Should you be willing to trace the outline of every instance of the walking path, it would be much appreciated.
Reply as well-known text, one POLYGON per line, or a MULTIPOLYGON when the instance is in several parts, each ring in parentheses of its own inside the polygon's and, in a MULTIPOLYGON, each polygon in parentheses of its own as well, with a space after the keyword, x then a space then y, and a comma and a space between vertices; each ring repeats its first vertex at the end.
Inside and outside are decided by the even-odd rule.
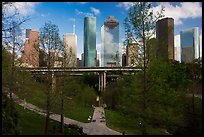
MULTIPOLYGON (((90 123, 85 123, 81 122, 65 117, 64 118, 64 124, 73 124, 77 125, 81 127, 83 127, 83 132, 89 135, 122 135, 122 133, 115 131, 111 129, 106 126, 105 115, 104 108, 100 107, 95 107, 94 112, 92 119, 96 121, 95 122, 93 121, 90 123)), ((15 94, 12 94, 14 101, 25 108, 26 108, 39 114, 46 116, 46 111, 32 104, 28 103, 24 100, 19 99, 15 94)), ((50 116, 51 119, 55 120, 60 122, 60 115, 52 113, 50 116)))

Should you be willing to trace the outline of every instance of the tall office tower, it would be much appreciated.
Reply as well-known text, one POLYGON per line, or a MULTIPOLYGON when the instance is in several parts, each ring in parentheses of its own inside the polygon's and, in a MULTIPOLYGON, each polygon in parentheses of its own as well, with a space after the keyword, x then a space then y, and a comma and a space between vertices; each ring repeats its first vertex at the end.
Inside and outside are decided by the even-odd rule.
POLYGON ((65 59, 65 66, 68 67, 76 67, 77 65, 77 49, 76 51, 77 47, 77 35, 75 34, 64 34, 64 40, 63 38, 64 43, 64 47, 65 59))
POLYGON ((100 58, 99 56, 101 55, 96 51, 96 61, 95 59, 96 63, 96 66, 99 67, 100 61, 99 57, 100 58))
POLYGON ((104 67, 111 67, 122 66, 122 49, 120 48, 119 37, 119 24, 118 20, 113 17, 115 16, 110 16, 109 18, 104 21, 104 25, 101 28, 101 62, 101 66, 104 67))
POLYGON ((32 67, 39 67, 39 32, 36 30, 26 29, 26 40, 24 46, 24 50, 22 56, 22 62, 25 66, 32 67))
POLYGON ((81 58, 82 64, 80 65, 84 67, 84 53, 82 53, 81 56, 81 58))
POLYGON ((170 59, 174 60, 174 19, 172 18, 165 18, 163 19, 162 19, 158 21, 157 20, 156 27, 156 37, 159 42, 159 47, 157 53, 158 56, 166 59, 170 59))
POLYGON ((134 67, 138 65, 138 53, 139 47, 135 44, 131 44, 127 46, 126 49, 126 58, 127 66, 132 67, 134 67))
POLYGON ((200 57, 200 51, 199 40, 200 42, 199 37, 199 28, 197 27, 195 27, 191 29, 187 29, 180 32, 180 36, 181 50, 181 62, 183 62, 188 63, 193 61, 193 59, 196 59, 200 57))
POLYGON ((91 17, 85 17, 84 24, 84 66, 87 67, 95 67, 96 65, 96 60, 95 62, 96 56, 96 17, 95 17, 89 16, 91 17))
POLYGON ((127 57, 125 52, 124 54, 123 52, 122 57, 122 66, 126 66, 127 63, 126 62, 127 59, 125 58, 127 57))

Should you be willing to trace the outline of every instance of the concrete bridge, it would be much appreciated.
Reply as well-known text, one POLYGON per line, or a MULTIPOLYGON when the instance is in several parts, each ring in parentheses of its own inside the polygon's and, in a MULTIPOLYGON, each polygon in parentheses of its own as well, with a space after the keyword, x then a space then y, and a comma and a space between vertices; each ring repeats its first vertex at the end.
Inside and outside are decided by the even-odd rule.
POLYGON ((33 73, 44 74, 48 72, 48 71, 52 72, 53 79, 53 83, 57 82, 56 81, 54 77, 55 77, 55 73, 66 73, 66 72, 70 74, 71 75, 76 76, 80 76, 84 74, 78 74, 76 73, 87 72, 97 72, 95 73, 99 75, 99 91, 101 92, 105 90, 106 86, 106 81, 107 73, 110 72, 123 72, 121 73, 126 74, 130 72, 137 72, 142 70, 141 68, 137 67, 92 67, 74 68, 60 68, 54 67, 56 68, 51 68, 48 70, 49 69, 45 67, 42 67, 38 68, 26 68, 25 71, 28 71, 33 73))

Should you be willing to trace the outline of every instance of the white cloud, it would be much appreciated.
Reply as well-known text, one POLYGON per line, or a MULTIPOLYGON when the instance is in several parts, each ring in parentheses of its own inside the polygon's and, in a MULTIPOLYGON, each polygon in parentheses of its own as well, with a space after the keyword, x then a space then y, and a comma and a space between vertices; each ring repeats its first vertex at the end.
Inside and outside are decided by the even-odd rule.
POLYGON ((100 10, 93 7, 90 7, 91 11, 96 15, 100 14, 100 10))
POLYGON ((17 12, 22 16, 27 16, 32 14, 35 13, 35 8, 38 3, 34 2, 14 2, 12 6, 7 6, 7 12, 10 14, 14 14, 17 9, 17 12))
POLYGON ((183 2, 179 4, 181 5, 176 5, 174 6, 170 4, 172 3, 166 2, 162 2, 157 6, 152 8, 152 9, 154 13, 154 14, 158 11, 160 11, 162 4, 165 8, 165 9, 164 13, 165 17, 170 17, 174 18, 175 25, 179 25, 183 24, 182 19, 193 18, 202 17, 202 7, 201 3, 197 2, 183 2))
POLYGON ((78 2, 81 4, 85 4, 89 2, 87 2, 78 2))
POLYGON ((74 22, 77 20, 74 18, 69 18, 69 21, 74 22))
POLYGON ((121 2, 115 6, 118 7, 125 8, 125 10, 127 10, 132 6, 133 6, 135 2, 121 2))
POLYGON ((50 15, 50 13, 46 14, 41 13, 43 14, 39 15, 42 17, 46 17, 50 15))
POLYGON ((80 11, 77 9, 75 9, 75 13, 78 15, 90 16, 94 16, 93 13, 85 12, 80 11))
MULTIPOLYGON (((162 4, 165 8, 165 9, 164 13, 165 17, 170 17, 174 18, 175 24, 175 25, 179 25, 183 24, 182 19, 193 18, 202 17, 202 3, 198 2, 182 2, 178 5, 173 5, 169 2, 162 2, 160 3, 158 2, 156 7, 152 7, 151 10, 153 10, 153 11, 156 16, 157 11, 160 11, 162 4)), ((124 10, 128 10, 131 6, 133 6, 135 2, 120 2, 120 3, 116 5, 116 7, 120 7, 126 9, 124 10)))

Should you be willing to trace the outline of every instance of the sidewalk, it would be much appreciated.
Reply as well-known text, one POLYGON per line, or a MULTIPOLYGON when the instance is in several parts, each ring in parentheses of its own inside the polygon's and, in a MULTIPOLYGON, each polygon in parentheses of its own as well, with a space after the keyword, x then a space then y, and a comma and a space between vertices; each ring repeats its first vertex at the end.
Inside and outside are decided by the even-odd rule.
MULTIPOLYGON (((64 117, 64 124, 73 124, 77 125, 81 127, 83 127, 83 132, 89 135, 122 135, 122 133, 120 133, 111 129, 106 126, 105 117, 105 113, 103 108, 101 107, 95 107, 93 117, 96 121, 95 122, 87 123, 80 122, 66 117, 64 117)), ((46 115, 46 111, 32 104, 28 103, 24 100, 19 99, 15 94, 12 94, 12 96, 15 102, 20 105, 27 109, 28 109, 37 113, 41 115, 47 116, 46 115)), ((60 121, 61 118, 60 115, 52 113, 50 116, 51 119, 61 122, 60 121)))

